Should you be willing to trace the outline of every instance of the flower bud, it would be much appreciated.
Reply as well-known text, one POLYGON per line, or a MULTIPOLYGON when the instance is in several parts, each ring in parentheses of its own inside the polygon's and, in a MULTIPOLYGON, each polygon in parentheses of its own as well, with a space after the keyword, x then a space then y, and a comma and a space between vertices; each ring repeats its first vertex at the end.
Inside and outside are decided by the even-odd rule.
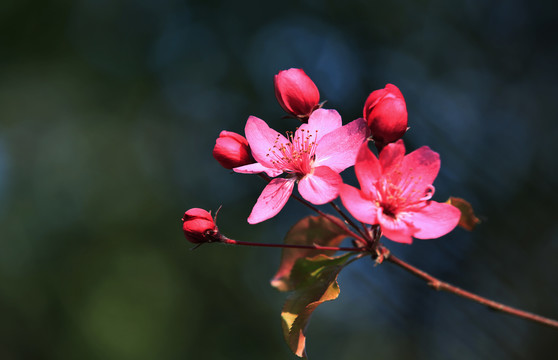
POLYGON ((281 71, 274 77, 275 95, 281 107, 289 114, 301 118, 308 118, 312 111, 319 107, 320 94, 315 84, 306 74, 302 69, 291 68, 291 69, 281 71))
POLYGON ((215 223, 210 213, 204 209, 196 208, 192 208, 185 212, 183 219, 182 217, 183 225, 183 229, 186 239, 191 242, 196 244, 210 242, 215 242, 220 241, 221 236, 215 223))
POLYGON ((229 169, 253 163, 255 162, 251 154, 248 142, 242 135, 233 132, 225 131, 221 131, 213 150, 213 156, 224 168, 229 169))
POLYGON ((387 84, 384 89, 380 89, 372 92, 368 97, 365 103, 363 114, 364 118, 366 119, 374 140, 382 145, 382 146, 400 139, 406 131, 408 118, 405 100, 401 92, 395 85, 387 84))

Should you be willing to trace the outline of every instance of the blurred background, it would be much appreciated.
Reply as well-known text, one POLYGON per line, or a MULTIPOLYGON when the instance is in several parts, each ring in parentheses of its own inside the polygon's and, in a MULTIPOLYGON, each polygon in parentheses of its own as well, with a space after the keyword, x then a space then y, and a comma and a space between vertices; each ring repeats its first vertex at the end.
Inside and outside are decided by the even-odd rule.
MULTIPOLYGON (((401 258, 442 279, 498 301, 558 319, 558 166, 558 87, 557 4, 553 1, 441 1, 286 1, 264 5, 258 1, 9 0, 0 2, 0 359, 295 359, 281 337, 280 312, 285 296, 268 285, 280 261, 279 250, 206 245, 193 252, 183 237, 180 218, 189 207, 220 210, 219 229, 233 239, 261 242, 281 242, 288 228, 310 211, 294 201, 274 219, 250 227, 245 220, 265 184, 257 177, 235 174, 220 167, 210 154, 217 136, 224 129, 242 133, 248 115, 256 115, 280 131, 293 129, 297 122, 285 118, 273 95, 273 74, 290 67, 302 67, 317 85, 327 108, 336 108, 347 122, 361 116, 366 95, 389 82, 398 85, 407 100, 410 130, 404 137, 409 151, 425 144, 441 154, 442 170, 436 181, 436 200, 443 201, 451 195, 468 199, 484 222, 474 233, 459 229, 444 237, 405 246, 386 241, 386 245, 401 258)), ((424 283, 391 264, 375 266, 367 258, 351 265, 340 274, 341 298, 318 307, 308 329, 308 353, 312 359, 542 359, 556 357, 558 331, 492 311, 476 303, 429 289, 424 283)), ((343 174, 353 180, 352 168, 343 174)))

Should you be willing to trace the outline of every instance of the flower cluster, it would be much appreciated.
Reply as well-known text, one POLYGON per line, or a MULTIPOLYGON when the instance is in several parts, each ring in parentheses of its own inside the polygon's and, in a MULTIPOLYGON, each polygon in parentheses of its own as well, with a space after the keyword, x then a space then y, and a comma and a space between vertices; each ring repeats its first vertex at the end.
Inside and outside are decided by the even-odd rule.
POLYGON ((396 242, 410 244, 416 239, 433 239, 447 234, 457 226, 472 230, 479 222, 467 200, 451 197, 444 204, 432 200, 435 190, 433 183, 440 170, 440 156, 425 145, 407 154, 402 138, 408 129, 408 116, 405 100, 400 90, 393 83, 371 92, 364 103, 362 117, 344 124, 337 110, 323 108, 317 86, 303 70, 292 68, 278 73, 274 79, 276 99, 289 118, 300 120, 299 126, 284 135, 270 128, 264 120, 254 116, 249 116, 244 129, 245 135, 223 130, 214 144, 213 155, 222 166, 242 174, 259 174, 267 183, 247 219, 250 224, 260 223, 277 215, 290 198, 295 198, 320 216, 305 216, 289 229, 282 244, 238 241, 221 234, 211 213, 198 207, 186 211, 182 220, 185 238, 197 246, 207 243, 282 248, 283 252, 278 270, 270 284, 279 290, 292 292, 284 303, 281 314, 283 337, 295 356, 306 358, 306 330, 312 312, 322 303, 336 299, 340 292, 337 280, 340 271, 355 260, 369 256, 378 264, 385 261, 396 265, 421 278, 438 290, 444 290, 513 315, 558 328, 558 321, 506 306, 444 282, 396 257, 381 242, 381 236, 396 242), (353 165, 360 188, 344 183, 341 173, 353 165), (329 203, 341 218, 324 213, 315 206, 329 203), (352 247, 339 246, 348 236, 352 239, 352 247), (334 202, 338 197, 348 214, 334 202), (293 193, 296 186, 300 196, 293 193), (371 143, 377 151, 372 152, 371 143))
POLYGON ((306 359, 306 330, 311 314, 319 304, 335 299, 340 292, 336 277, 346 265, 366 255, 371 256, 378 264, 388 260, 422 277, 427 275, 396 258, 381 242, 381 236, 396 242, 410 244, 414 239, 433 239, 447 234, 459 224, 470 229, 478 222, 467 202, 463 199, 451 198, 444 204, 432 200, 435 190, 433 183, 440 169, 440 156, 425 145, 407 154, 402 138, 408 129, 408 116, 405 100, 400 90, 393 83, 371 92, 364 103, 361 117, 344 123, 337 110, 324 108, 318 87, 302 69, 281 70, 274 78, 276 100, 289 118, 296 118, 298 126, 284 133, 273 130, 263 119, 249 115, 244 128, 244 135, 229 131, 222 131, 214 144, 213 156, 223 167, 239 174, 256 174, 265 180, 266 184, 247 218, 248 223, 256 224, 276 216, 284 207, 290 198, 294 198, 320 215, 301 218, 287 233, 282 244, 232 240, 219 232, 215 220, 208 211, 198 208, 189 209, 182 218, 185 238, 197 246, 207 243, 283 248, 283 252, 279 268, 271 283, 279 291, 293 291, 284 304, 281 316, 284 339, 295 355, 306 359), (359 188, 344 183, 341 173, 353 165, 359 188), (325 213, 316 206, 329 204, 340 214, 340 218, 325 213), (348 236, 352 239, 352 247, 339 246, 348 236), (340 251, 345 254, 333 256, 340 251), (342 204, 347 213, 337 203, 342 204))
POLYGON ((289 116, 299 119, 302 123, 294 130, 284 135, 270 128, 265 121, 254 116, 249 117, 245 126, 245 137, 237 133, 226 131, 221 132, 212 153, 222 166, 237 173, 250 174, 259 174, 269 182, 260 195, 248 218, 249 224, 255 224, 271 218, 278 214, 291 196, 296 184, 301 198, 314 205, 320 205, 332 202, 339 196, 344 206, 354 218, 366 224, 378 227, 384 236, 396 242, 411 243, 413 238, 426 239, 439 237, 448 233, 459 223, 460 211, 452 205, 433 201, 434 188, 432 184, 438 173, 440 166, 439 155, 427 147, 423 147, 406 155, 402 137, 408 128, 406 103, 401 92, 395 85, 387 84, 384 88, 372 92, 365 101, 362 117, 343 125, 341 115, 335 110, 322 108, 318 88, 303 70, 292 68, 278 73, 274 79, 275 95, 279 104, 289 116), (360 190, 344 183, 340 173, 353 165, 360 185, 360 190), (373 141, 379 153, 379 158, 369 148, 369 141, 373 141))
POLYGON ((397 257, 381 242, 382 236, 398 243, 411 244, 414 239, 434 239, 447 234, 457 226, 471 230, 480 222, 465 199, 451 197, 444 204, 432 200, 435 190, 433 183, 440 170, 440 156, 425 145, 407 154, 402 138, 408 129, 407 107, 402 92, 392 83, 369 94, 363 106, 362 117, 344 124, 337 110, 323 108, 317 86, 303 70, 294 68, 279 72, 274 79, 276 99, 288 116, 302 123, 284 135, 270 128, 264 120, 250 115, 245 126, 245 137, 234 132, 222 131, 214 146, 213 155, 222 166, 242 174, 257 174, 268 182, 247 219, 250 224, 260 223, 277 215, 290 198, 294 198, 320 215, 304 217, 291 227, 281 244, 277 243, 238 241, 221 234, 209 211, 197 208, 189 209, 182 218, 185 238, 198 246, 207 243, 282 248, 281 263, 270 284, 278 290, 291 292, 282 307, 281 318, 284 339, 294 355, 306 359, 306 330, 313 311, 322 303, 336 299, 340 292, 337 280, 339 273, 354 261, 369 256, 378 264, 386 262, 396 265, 422 279, 437 290, 443 290, 515 316, 558 328, 558 321, 498 303, 440 280, 397 257), (360 188, 344 183, 341 173, 353 164, 360 188), (325 213, 314 205, 330 204, 340 217, 325 213), (352 247, 341 246, 347 237, 352 240, 352 247), (349 214, 334 202, 338 197, 349 214), (293 194, 296 185, 300 196, 293 194), (377 151, 372 152, 371 143, 377 151))

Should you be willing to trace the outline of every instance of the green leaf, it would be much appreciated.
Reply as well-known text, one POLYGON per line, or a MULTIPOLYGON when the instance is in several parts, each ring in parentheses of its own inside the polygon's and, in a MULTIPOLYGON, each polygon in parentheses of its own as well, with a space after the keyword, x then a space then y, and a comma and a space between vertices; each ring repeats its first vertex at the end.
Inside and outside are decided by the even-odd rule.
POLYGON ((335 299, 339 296, 340 291, 337 281, 338 274, 351 258, 354 254, 348 253, 337 257, 331 257, 321 254, 313 258, 302 258, 297 260, 291 272, 291 277, 295 290, 287 299, 281 315, 284 336, 287 343, 294 354, 300 357, 306 358, 306 350, 305 345, 306 339, 305 332, 311 315, 318 305, 326 301, 330 301, 335 299))
MULTIPOLYGON (((325 218, 321 216, 309 216, 302 219, 291 228, 284 239, 285 244, 304 245, 339 246, 343 239, 350 235, 343 229, 346 229, 345 224, 339 219, 335 217, 325 218)), ((291 271, 296 261, 301 258, 313 257, 320 254, 332 256, 336 251, 328 250, 288 249, 284 249, 282 253, 281 263, 277 272, 271 281, 271 285, 281 291, 289 291, 293 290, 290 277, 291 271)))
POLYGON ((454 197, 450 197, 446 202, 458 208, 461 212, 461 216, 458 225, 471 232, 481 221, 480 219, 475 216, 473 209, 470 203, 465 200, 461 198, 454 197))

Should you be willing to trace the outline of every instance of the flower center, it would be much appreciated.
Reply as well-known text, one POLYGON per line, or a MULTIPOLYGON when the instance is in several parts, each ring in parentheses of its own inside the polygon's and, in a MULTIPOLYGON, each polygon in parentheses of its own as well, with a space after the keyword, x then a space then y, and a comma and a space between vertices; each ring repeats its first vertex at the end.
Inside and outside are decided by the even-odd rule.
POLYGON ((417 178, 411 174, 413 169, 409 169, 405 174, 401 171, 397 169, 386 176, 384 176, 375 184, 376 192, 377 206, 381 207, 384 214, 391 217, 396 218, 398 213, 405 210, 416 206, 420 206, 434 195, 434 187, 430 184, 424 190, 421 176, 417 178))
POLYGON ((387 216, 394 218, 396 218, 397 208, 393 207, 392 204, 388 203, 382 203, 378 204, 382 207, 382 213, 387 216))
POLYGON ((316 141, 318 130, 315 130, 315 134, 311 134, 308 130, 300 129, 296 132, 287 132, 288 143, 283 143, 279 141, 280 135, 278 134, 273 146, 269 149, 266 155, 270 158, 271 162, 275 168, 291 174, 295 174, 299 177, 309 174, 312 170, 315 157, 316 141))

